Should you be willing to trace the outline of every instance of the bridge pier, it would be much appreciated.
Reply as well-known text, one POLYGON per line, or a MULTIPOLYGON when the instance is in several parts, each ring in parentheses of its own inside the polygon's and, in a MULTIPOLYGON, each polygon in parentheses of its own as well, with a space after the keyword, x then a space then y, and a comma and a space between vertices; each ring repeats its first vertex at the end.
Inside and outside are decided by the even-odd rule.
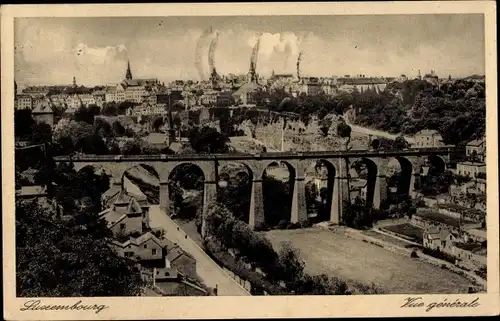
POLYGON ((307 220, 307 212, 306 205, 305 188, 304 177, 296 177, 294 181, 294 185, 292 202, 291 213, 291 222, 294 223, 305 221, 307 220))
POLYGON ((374 188, 373 205, 374 208, 379 209, 382 201, 383 201, 388 198, 387 197, 387 183, 386 176, 384 175, 377 175, 374 188))
POLYGON ((335 224, 339 224, 342 222, 342 218, 344 202, 348 200, 350 202, 348 194, 349 192, 349 187, 347 178, 337 175, 334 180, 334 183, 332 193, 332 198, 330 216, 330 222, 335 224))
POLYGON ((203 204, 202 217, 201 236, 204 238, 206 234, 206 219, 208 215, 209 206, 211 201, 216 200, 217 194, 217 182, 212 180, 206 180, 204 183, 204 191, 203 204))
POLYGON ((249 217, 249 226, 252 230, 262 225, 265 221, 264 213, 263 190, 262 183, 262 179, 253 179, 252 186, 250 202, 249 217))

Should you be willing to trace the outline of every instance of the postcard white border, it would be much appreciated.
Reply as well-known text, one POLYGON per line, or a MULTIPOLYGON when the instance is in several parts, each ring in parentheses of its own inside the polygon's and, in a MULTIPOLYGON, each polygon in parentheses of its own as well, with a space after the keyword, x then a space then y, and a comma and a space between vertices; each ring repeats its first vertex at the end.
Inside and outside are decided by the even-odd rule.
MULTIPOLYGON (((58 5, 10 5, 1 7, 1 60, 2 108, 1 115, 2 125, 3 243, 4 299, 5 319, 10 320, 53 320, 144 319, 240 318, 299 317, 307 318, 322 317, 412 316, 467 316, 499 314, 499 231, 497 123, 496 28, 495 1, 463 1, 419 2, 302 3, 168 4, 58 5), (485 17, 485 29, 487 128, 487 196, 488 278, 486 294, 456 295, 419 295, 427 302, 459 298, 466 302, 478 297, 481 305, 475 308, 432 309, 430 313, 420 309, 400 308, 407 295, 335 296, 264 296, 242 297, 174 297, 152 298, 141 297, 127 298, 80 298, 84 304, 105 304, 110 307, 97 315, 93 312, 33 311, 20 312, 20 308, 27 299, 15 297, 14 145, 13 138, 13 21, 14 17, 143 16, 208 16, 237 15, 353 15, 396 14, 447 14, 452 13, 483 13, 485 17)), ((46 304, 74 304, 79 299, 73 298, 41 299, 46 304)))

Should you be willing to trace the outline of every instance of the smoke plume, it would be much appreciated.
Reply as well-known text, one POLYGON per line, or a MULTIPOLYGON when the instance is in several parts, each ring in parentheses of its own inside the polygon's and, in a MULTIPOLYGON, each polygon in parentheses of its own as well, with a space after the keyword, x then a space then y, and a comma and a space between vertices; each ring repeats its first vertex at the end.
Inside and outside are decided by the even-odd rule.
POLYGON ((195 66, 199 76, 201 80, 206 80, 203 68, 203 49, 207 36, 211 34, 211 28, 203 31, 203 32, 198 39, 195 50, 195 66))

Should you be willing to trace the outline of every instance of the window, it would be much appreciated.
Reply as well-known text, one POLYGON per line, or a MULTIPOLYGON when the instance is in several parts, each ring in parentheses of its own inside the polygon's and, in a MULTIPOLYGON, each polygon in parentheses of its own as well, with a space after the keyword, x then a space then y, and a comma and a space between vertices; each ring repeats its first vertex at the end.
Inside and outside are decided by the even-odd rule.
POLYGON ((156 255, 157 254, 157 250, 156 249, 152 249, 152 255, 156 255))
POLYGON ((133 252, 126 252, 124 253, 125 257, 131 257, 133 254, 133 252))
POLYGON ((120 229, 122 230, 125 229, 125 223, 121 223, 120 225, 120 229))
POLYGON ((147 244, 144 244, 144 248, 146 249, 147 248, 147 244))

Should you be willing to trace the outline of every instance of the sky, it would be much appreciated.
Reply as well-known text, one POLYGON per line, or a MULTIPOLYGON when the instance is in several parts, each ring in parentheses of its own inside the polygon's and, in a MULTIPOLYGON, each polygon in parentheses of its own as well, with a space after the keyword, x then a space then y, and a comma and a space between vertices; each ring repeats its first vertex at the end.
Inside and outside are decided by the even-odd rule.
POLYGON ((156 17, 137 17, 15 18, 15 77, 18 84, 25 85, 48 84, 71 84, 74 75, 78 84, 95 85, 119 83, 125 76, 126 67, 129 60, 134 78, 156 78, 166 82, 177 79, 200 80, 200 75, 208 76, 208 52, 211 40, 218 33, 218 44, 214 53, 215 67, 220 74, 239 74, 248 72, 252 50, 256 42, 258 33, 262 33, 256 72, 263 76, 269 76, 273 70, 277 73, 295 73, 297 57, 302 51, 300 68, 302 76, 338 76, 363 74, 369 76, 415 76, 420 68, 423 75, 433 69, 441 77, 457 77, 485 73, 484 18, 482 14, 445 14, 435 15, 285 16, 156 17))

